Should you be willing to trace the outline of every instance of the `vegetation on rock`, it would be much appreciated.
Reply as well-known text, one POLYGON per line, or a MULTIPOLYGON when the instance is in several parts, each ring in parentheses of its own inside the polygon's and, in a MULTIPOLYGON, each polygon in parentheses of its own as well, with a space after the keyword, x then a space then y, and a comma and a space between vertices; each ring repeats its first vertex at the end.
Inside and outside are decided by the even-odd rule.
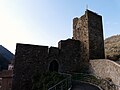
POLYGON ((116 35, 112 36, 108 38, 105 39, 105 50, 106 58, 116 61, 116 60, 120 60, 120 35, 116 35))

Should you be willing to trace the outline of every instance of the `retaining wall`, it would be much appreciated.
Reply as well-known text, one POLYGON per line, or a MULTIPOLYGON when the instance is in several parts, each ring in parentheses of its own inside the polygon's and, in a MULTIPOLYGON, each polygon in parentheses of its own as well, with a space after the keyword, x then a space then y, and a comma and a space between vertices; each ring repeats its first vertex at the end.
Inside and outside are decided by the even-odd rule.
POLYGON ((117 85, 120 85, 120 65, 113 61, 106 59, 97 59, 95 60, 90 60, 91 68, 92 72, 96 75, 100 77, 105 79, 108 78, 112 79, 113 83, 117 85))

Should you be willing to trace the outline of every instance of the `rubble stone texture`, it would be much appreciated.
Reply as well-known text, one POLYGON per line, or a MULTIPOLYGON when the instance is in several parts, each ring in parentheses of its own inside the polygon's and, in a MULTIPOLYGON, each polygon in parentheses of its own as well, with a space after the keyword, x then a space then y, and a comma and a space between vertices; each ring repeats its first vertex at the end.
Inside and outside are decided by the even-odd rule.
POLYGON ((103 31, 102 20, 102 16, 99 15, 89 10, 86 10, 85 14, 79 18, 74 18, 73 21, 73 39, 78 40, 80 40, 82 48, 81 46, 82 53, 81 51, 81 53, 83 57, 82 59, 86 61, 88 61, 90 59, 104 59, 105 57, 104 50, 104 46, 103 31))
POLYGON ((96 59, 94 60, 90 60, 91 68, 92 72, 96 75, 104 79, 110 78, 114 84, 119 85, 120 85, 120 65, 113 61, 106 59, 96 59))

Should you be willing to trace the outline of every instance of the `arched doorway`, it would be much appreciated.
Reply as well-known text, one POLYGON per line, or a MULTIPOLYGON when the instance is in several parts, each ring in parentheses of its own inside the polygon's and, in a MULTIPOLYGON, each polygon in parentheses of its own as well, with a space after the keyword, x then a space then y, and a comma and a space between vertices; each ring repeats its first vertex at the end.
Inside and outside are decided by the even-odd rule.
POLYGON ((58 72, 59 65, 57 61, 55 60, 54 60, 50 63, 49 70, 49 71, 54 72, 52 71, 58 72))

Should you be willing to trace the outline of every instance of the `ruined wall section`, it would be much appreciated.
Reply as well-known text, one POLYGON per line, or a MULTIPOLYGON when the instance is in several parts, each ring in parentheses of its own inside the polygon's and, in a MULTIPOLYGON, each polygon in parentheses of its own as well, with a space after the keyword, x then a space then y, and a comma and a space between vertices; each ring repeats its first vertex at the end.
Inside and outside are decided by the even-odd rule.
POLYGON ((102 16, 99 15, 91 11, 87 10, 85 13, 88 18, 88 24, 89 38, 89 58, 92 59, 104 59, 105 58, 104 49, 104 44, 103 31, 102 20, 102 16))
POLYGON ((48 47, 46 46, 29 45, 27 44, 17 44, 15 57, 14 70, 13 83, 12 90, 32 90, 32 76, 33 76, 35 72, 44 72, 48 69, 46 67, 47 63, 47 59, 46 59, 48 55, 48 47))
POLYGON ((67 40, 61 40, 58 45, 58 46, 60 50, 60 60, 62 64, 61 72, 71 73, 74 72, 80 72, 81 70, 81 66, 80 66, 82 63, 80 51, 81 51, 80 45, 80 41, 79 40, 75 40, 69 39, 67 40))
POLYGON ((82 58, 81 56, 82 61, 87 62, 89 61, 89 38, 88 34, 89 36, 88 31, 88 24, 86 15, 84 15, 79 18, 74 18, 73 21, 73 39, 78 40, 81 42, 81 52, 80 52, 82 56, 82 58))

